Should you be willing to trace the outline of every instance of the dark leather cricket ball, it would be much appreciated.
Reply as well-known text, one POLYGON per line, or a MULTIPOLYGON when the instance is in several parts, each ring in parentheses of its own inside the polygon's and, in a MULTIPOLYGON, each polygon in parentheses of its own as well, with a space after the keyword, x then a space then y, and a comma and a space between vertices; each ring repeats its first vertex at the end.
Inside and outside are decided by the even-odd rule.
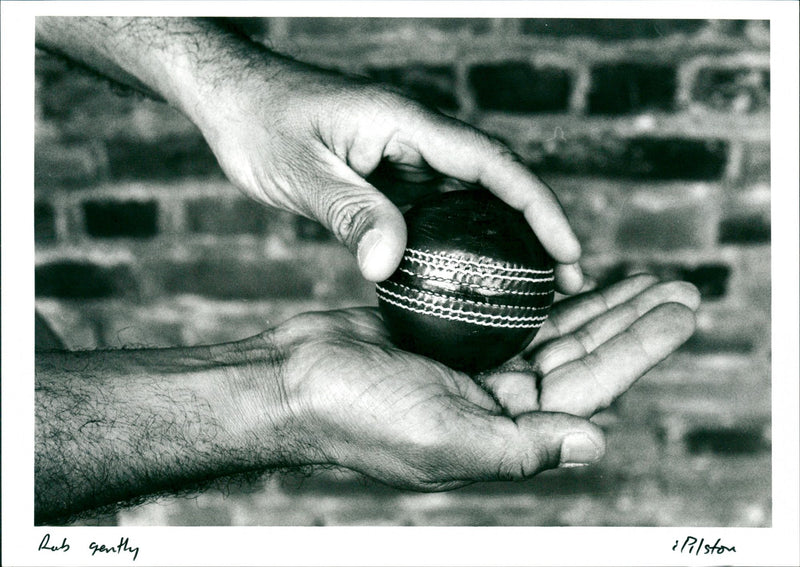
POLYGON ((376 286, 380 310, 393 341, 399 348, 435 359, 452 368, 474 374, 496 367, 517 354, 527 346, 547 317, 554 298, 554 263, 534 234, 523 215, 486 190, 465 190, 438 194, 418 202, 405 215, 408 231, 407 247, 398 269, 386 280, 376 286))

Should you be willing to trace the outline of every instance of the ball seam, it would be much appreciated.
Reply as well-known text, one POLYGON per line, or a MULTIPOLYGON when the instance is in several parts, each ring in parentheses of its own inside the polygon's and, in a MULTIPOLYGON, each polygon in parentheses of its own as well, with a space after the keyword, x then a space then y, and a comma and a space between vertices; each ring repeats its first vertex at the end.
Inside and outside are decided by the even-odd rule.
POLYGON ((552 274, 554 269, 540 270, 536 269, 510 266, 506 263, 496 262, 489 260, 481 262, 464 258, 454 257, 451 252, 445 253, 438 253, 410 248, 406 248, 406 254, 410 256, 409 260, 415 260, 421 263, 426 260, 433 262, 442 262, 448 264, 452 263, 456 264, 473 266, 484 269, 488 268, 497 269, 501 269, 509 273, 532 274, 552 274), (419 256, 419 258, 412 258, 415 256, 419 256))
MULTIPOLYGON (((415 272, 401 266, 397 270, 410 276, 426 280, 448 283, 457 283, 457 285, 475 288, 490 291, 521 295, 547 295, 551 292, 532 292, 525 290, 512 290, 499 286, 493 287, 484 283, 472 283, 454 282, 454 278, 446 278, 425 273, 415 272)), ((502 279, 501 275, 490 275, 458 271, 453 275, 462 275, 468 278, 495 278, 502 279)), ((516 283, 545 283, 553 281, 553 277, 548 278, 517 280, 510 280, 516 283)))
MULTIPOLYGON (((541 283, 553 281, 553 276, 542 278, 538 278, 498 273, 502 268, 498 266, 495 270, 493 266, 483 266, 484 271, 480 271, 461 266, 455 267, 450 265, 445 261, 436 262, 414 258, 404 257, 405 261, 425 267, 437 269, 450 269, 457 273, 464 274, 468 276, 475 277, 495 278, 509 281, 529 283, 541 283)), ((544 273, 553 274, 552 270, 544 273)))
POLYGON ((403 296, 378 286, 378 296, 386 302, 406 310, 427 315, 432 315, 447 319, 471 323, 484 326, 508 328, 538 328, 547 319, 546 315, 542 316, 522 317, 518 316, 486 314, 474 311, 459 309, 432 304, 423 300, 403 296), (420 305, 429 308, 429 311, 413 307, 407 303, 420 305))
POLYGON ((386 291, 386 284, 399 287, 412 294, 422 294, 439 298, 450 301, 468 304, 489 309, 503 309, 518 310, 537 311, 548 310, 551 305, 533 306, 519 306, 515 305, 481 302, 464 298, 453 297, 444 294, 426 290, 420 290, 397 282, 387 281, 377 285, 386 291))

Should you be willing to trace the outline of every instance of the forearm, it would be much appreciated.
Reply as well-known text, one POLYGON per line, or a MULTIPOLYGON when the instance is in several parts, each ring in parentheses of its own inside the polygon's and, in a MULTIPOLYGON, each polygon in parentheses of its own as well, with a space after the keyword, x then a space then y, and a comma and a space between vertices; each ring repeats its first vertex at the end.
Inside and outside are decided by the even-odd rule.
POLYGON ((38 353, 36 361, 36 522, 46 523, 98 507, 197 484, 220 476, 295 464, 283 445, 281 431, 290 421, 280 393, 281 354, 266 338, 262 340, 210 347, 137 351, 131 350, 66 353, 38 353))
POLYGON ((36 21, 36 42, 38 47, 75 61, 113 80, 165 101, 178 108, 196 122, 202 106, 214 97, 214 90, 226 82, 239 80, 248 67, 275 68, 275 72, 291 62, 212 20, 195 18, 95 17, 39 17, 36 21))

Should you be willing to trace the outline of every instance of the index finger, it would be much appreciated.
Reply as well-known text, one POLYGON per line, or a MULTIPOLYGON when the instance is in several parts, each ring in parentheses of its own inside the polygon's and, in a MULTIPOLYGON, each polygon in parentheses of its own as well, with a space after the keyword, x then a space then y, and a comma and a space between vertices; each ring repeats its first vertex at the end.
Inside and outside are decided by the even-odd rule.
POLYGON ((522 212, 544 247, 557 263, 572 264, 578 261, 581 253, 579 241, 570 226, 561 206, 552 190, 523 164, 520 158, 505 145, 474 128, 454 119, 437 116, 416 126, 410 143, 430 166, 442 173, 469 183, 476 183, 485 187, 509 205, 522 212))

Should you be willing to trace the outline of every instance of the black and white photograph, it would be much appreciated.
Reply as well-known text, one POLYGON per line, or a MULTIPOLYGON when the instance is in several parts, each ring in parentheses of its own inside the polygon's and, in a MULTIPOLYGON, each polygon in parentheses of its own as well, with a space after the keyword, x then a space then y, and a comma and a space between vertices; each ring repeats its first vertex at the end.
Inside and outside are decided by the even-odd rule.
MULTIPOLYGON (((157 556, 172 543, 144 544, 141 528, 262 528, 265 541, 280 541, 276 528, 311 528, 296 546, 336 540, 337 528, 396 528, 392 540, 432 533, 422 528, 505 528, 464 537, 571 541, 575 532, 512 531, 521 528, 618 528, 593 534, 593 546, 624 529, 660 528, 655 562, 757 564, 759 554, 748 538, 766 534, 785 545, 797 522, 797 448, 781 449, 779 440, 797 439, 797 402, 779 393, 797 391, 798 367, 776 367, 776 361, 796 360, 798 347, 784 344, 783 317, 797 318, 797 288, 788 290, 790 314, 776 303, 775 286, 797 286, 796 212, 797 178, 773 182, 775 147, 788 134, 797 148, 797 106, 783 127, 774 112, 775 48, 776 8, 760 17, 707 9, 650 17, 634 2, 629 12, 552 15, 521 1, 521 10, 464 9, 377 12, 374 1, 347 13, 276 9, 254 1, 252 10, 108 15, 99 10, 36 12, 30 21, 30 171, 26 185, 12 187, 4 177, 4 216, 24 214, 33 221, 24 244, 31 309, 23 313, 30 336, 22 382, 33 444, 18 465, 30 479, 28 560, 52 564, 216 564, 225 553, 217 548, 157 556), (10 212, 9 191, 24 193, 26 211, 10 212), (790 415, 789 431, 774 420, 790 415)), ((389 564, 572 564, 585 560, 522 555, 448 556, 439 549, 432 555, 376 555, 389 564)), ((317 564, 320 552, 239 558, 233 564, 317 564)), ((4 229, 4 360, 10 339, 7 251, 21 244, 20 236, 4 229)), ((602 549, 595 564, 638 564, 639 551, 602 549)), ((11 427, 4 372, 3 441, 15 434, 11 427)), ((349 556, 341 548, 330 554, 331 564, 348 564, 349 556)), ((363 550, 350 564, 377 564, 363 550)), ((790 555, 763 564, 792 564, 790 555)))

